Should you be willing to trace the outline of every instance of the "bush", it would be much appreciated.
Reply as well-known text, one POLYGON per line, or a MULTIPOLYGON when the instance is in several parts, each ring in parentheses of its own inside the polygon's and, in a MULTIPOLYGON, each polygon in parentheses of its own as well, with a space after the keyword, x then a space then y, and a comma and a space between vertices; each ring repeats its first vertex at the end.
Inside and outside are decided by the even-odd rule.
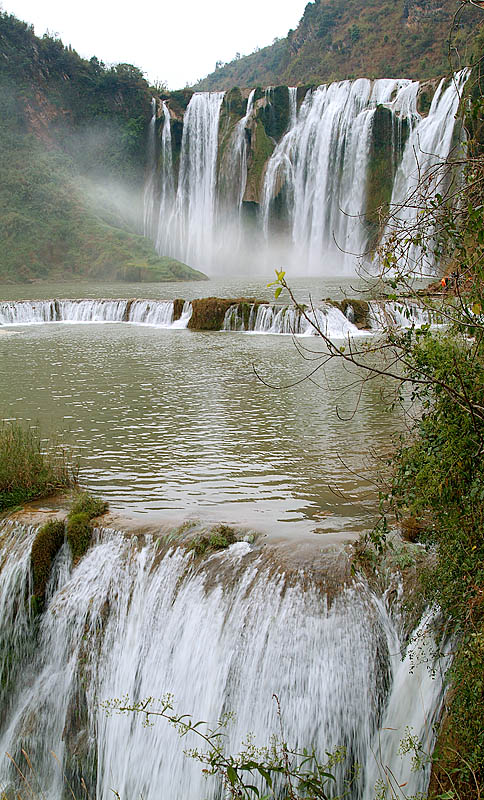
POLYGON ((77 466, 64 450, 50 446, 43 449, 39 433, 30 427, 26 427, 15 421, 13 422, 3 422, 0 427, 0 511, 22 504, 28 501, 48 496, 59 490, 64 490, 77 483, 77 466))

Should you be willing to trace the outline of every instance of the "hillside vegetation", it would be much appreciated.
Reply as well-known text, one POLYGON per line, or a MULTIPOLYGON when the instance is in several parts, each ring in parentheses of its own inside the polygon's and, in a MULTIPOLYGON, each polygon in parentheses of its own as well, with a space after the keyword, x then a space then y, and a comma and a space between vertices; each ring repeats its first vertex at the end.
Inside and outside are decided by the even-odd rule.
POLYGON ((0 123, 0 281, 22 281, 49 277, 57 279, 79 277, 139 280, 168 280, 196 277, 197 273, 171 259, 160 259, 149 242, 140 235, 147 127, 150 116, 150 92, 141 72, 131 65, 121 64, 107 69, 96 57, 87 62, 60 41, 49 36, 35 37, 32 28, 10 15, 0 12, 0 96, 2 108, 0 123))
POLYGON ((203 91, 228 89, 233 86, 249 87, 253 86, 315 84, 359 77, 379 78, 390 77, 407 77, 421 80, 449 73, 449 36, 452 41, 452 55, 458 54, 461 63, 465 63, 469 40, 475 33, 476 26, 482 23, 482 15, 476 7, 465 8, 453 29, 453 20, 458 4, 453 0, 315 0, 308 4, 297 28, 279 41, 254 53, 221 66, 199 83, 196 88, 203 91))

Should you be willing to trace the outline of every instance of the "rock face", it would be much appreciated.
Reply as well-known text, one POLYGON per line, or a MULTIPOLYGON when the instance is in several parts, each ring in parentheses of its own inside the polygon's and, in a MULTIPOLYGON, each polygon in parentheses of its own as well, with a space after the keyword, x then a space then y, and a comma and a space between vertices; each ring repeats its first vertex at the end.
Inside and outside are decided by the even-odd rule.
POLYGON ((235 305, 248 307, 249 305, 253 305, 257 306, 261 304, 253 298, 223 299, 222 298, 210 297, 192 301, 193 312, 187 327, 193 330, 218 331, 222 330, 226 313, 230 307, 235 305))

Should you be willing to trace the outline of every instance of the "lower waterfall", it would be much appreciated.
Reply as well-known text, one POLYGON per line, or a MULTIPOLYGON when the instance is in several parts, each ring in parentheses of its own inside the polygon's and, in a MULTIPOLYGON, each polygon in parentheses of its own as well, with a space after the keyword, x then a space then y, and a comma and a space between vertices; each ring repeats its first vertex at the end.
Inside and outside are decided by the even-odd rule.
MULTIPOLYGON (((372 800, 372 787, 363 783, 374 774, 373 762, 379 750, 380 729, 401 721, 426 740, 442 700, 442 681, 438 671, 434 680, 424 666, 411 675, 398 655, 404 646, 400 616, 361 582, 326 589, 324 576, 297 569, 285 572, 267 550, 241 541, 199 563, 186 550, 145 535, 124 535, 111 529, 95 529, 93 545, 74 567, 66 543, 58 554, 47 589, 44 613, 35 619, 30 609, 30 551, 36 530, 7 520, 0 528, 0 642, 1 709, 0 716, 0 790, 13 797, 18 776, 5 752, 19 763, 24 749, 34 766, 42 797, 53 800, 68 794, 62 772, 77 797, 86 792, 99 800, 113 797, 176 800, 221 797, 215 778, 204 779, 199 764, 185 758, 182 750, 198 745, 190 736, 183 740, 163 720, 148 729, 135 716, 108 716, 99 704, 106 699, 127 696, 133 701, 173 693, 177 710, 214 723, 227 711, 237 715, 228 730, 227 751, 236 753, 249 732, 260 746, 280 730, 272 694, 279 696, 284 732, 291 746, 314 746, 324 761, 324 752, 345 746, 348 756, 335 772, 338 788, 352 765, 358 762, 362 772, 350 795, 353 800, 372 800)), ((396 750, 405 730, 395 730, 384 754, 392 760, 386 765, 401 784, 410 777, 402 772, 396 750)), ((428 776, 418 774, 410 780, 415 791, 424 790, 428 776)))
POLYGON ((53 322, 64 323, 86 323, 121 322, 167 328, 182 328, 187 327, 192 311, 191 303, 184 302, 180 319, 174 320, 174 303, 154 300, 56 300, 0 302, 0 326, 14 325, 41 324, 53 322))

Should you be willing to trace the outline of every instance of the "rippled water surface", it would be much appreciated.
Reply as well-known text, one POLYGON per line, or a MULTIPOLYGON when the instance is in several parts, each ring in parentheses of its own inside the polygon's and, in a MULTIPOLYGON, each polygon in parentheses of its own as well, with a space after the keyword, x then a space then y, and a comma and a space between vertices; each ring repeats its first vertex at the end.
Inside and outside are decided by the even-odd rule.
MULTIPOLYGON (((268 272, 266 277, 252 279, 231 277, 210 279, 206 281, 132 284, 124 282, 99 283, 93 284, 85 282, 71 283, 37 283, 22 285, 12 284, 0 286, 0 300, 44 299, 57 298, 141 298, 167 300, 178 298, 189 300, 212 296, 231 298, 245 296, 270 301, 273 297, 273 290, 267 288, 267 283, 275 279, 274 273, 268 272)), ((368 289, 368 285, 359 279, 337 278, 330 280, 320 278, 292 279, 287 276, 299 302, 307 302, 311 297, 316 303, 329 296, 335 299, 345 296, 358 296, 358 292, 368 289)))
MULTIPOLYGON (((291 337, 166 330, 124 324, 50 325, 16 327, 0 336, 0 408, 3 416, 38 422, 44 434, 57 433, 62 442, 71 443, 80 456, 83 482, 110 500, 112 506, 142 512, 155 511, 172 518, 198 517, 270 528, 284 522, 286 530, 351 531, 370 525, 375 503, 374 491, 362 475, 373 453, 383 453, 399 420, 383 409, 379 385, 366 385, 354 415, 360 384, 342 393, 340 389, 353 381, 340 364, 318 374, 318 385, 305 381, 282 389, 265 385, 254 373, 254 365, 267 383, 286 386, 302 378, 308 365, 297 351, 291 337)), ((179 284, 176 294, 187 296, 186 284, 179 284)))

